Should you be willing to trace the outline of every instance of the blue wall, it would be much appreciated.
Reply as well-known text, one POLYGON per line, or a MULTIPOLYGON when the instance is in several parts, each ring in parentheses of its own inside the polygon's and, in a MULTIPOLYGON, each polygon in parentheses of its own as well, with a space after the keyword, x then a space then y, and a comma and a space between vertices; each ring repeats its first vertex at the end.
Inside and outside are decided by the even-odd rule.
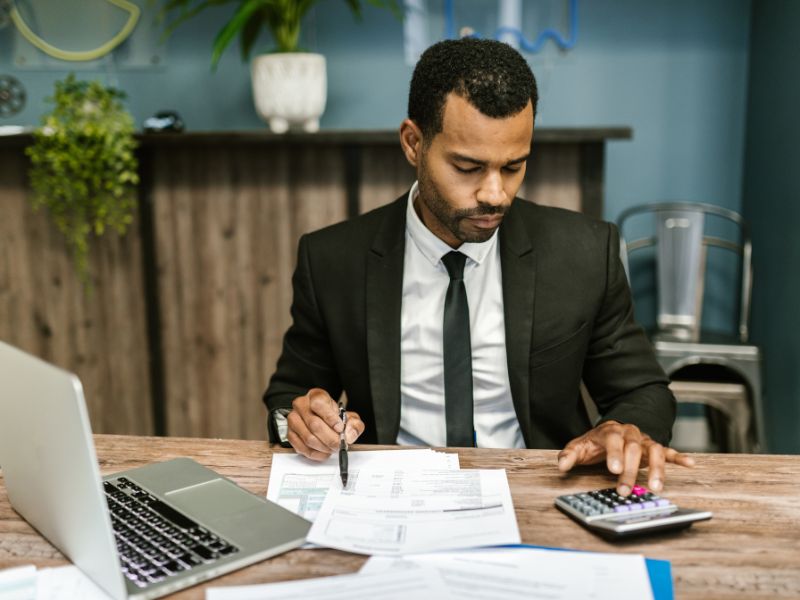
MULTIPOLYGON (((664 199, 707 201, 739 210, 744 139, 750 0, 582 0, 579 5, 579 34, 576 49, 562 53, 549 44, 542 53, 528 56, 542 89, 539 126, 575 126, 630 125, 634 131, 634 141, 610 143, 607 168, 606 217, 612 219, 628 205, 664 199)), ((325 0, 310 14, 305 31, 305 45, 327 55, 329 70, 329 102, 321 124, 325 128, 396 128, 405 114, 407 87, 412 68, 404 62, 402 24, 387 11, 366 7, 364 22, 356 23, 341 0, 325 0)), ((228 7, 210 10, 182 26, 168 42, 164 66, 140 69, 104 67, 95 72, 80 71, 80 76, 99 77, 128 91, 130 107, 138 123, 160 108, 179 109, 189 127, 196 130, 250 129, 263 127, 253 110, 247 66, 242 64, 235 46, 225 55, 216 74, 209 72, 210 42, 230 11, 228 7)), ((0 73, 16 74, 28 88, 30 104, 13 122, 36 125, 54 80, 63 77, 67 70, 18 69, 12 62, 12 27, 0 31, 0 73)), ((530 37, 548 25, 566 32, 566 0, 526 2, 525 31, 530 37)), ((477 4, 458 0, 460 25, 468 24, 477 4)), ((152 14, 145 13, 139 27, 152 27, 152 14)), ((481 6, 495 7, 492 0, 482 0, 481 6)))
MULTIPOLYGON (((578 42, 573 51, 561 52, 550 44, 539 54, 527 55, 540 84, 541 100, 538 126, 583 126, 630 125, 635 139, 608 144, 605 217, 612 220, 628 206, 661 200, 704 201, 741 211, 746 123, 749 142, 745 211, 755 225, 757 274, 753 331, 768 350, 768 426, 773 449, 800 452, 796 434, 800 408, 788 404, 800 391, 797 366, 800 348, 780 345, 785 319, 800 299, 800 289, 779 273, 781 250, 799 210, 783 200, 798 187, 786 174, 798 172, 786 164, 799 133, 795 119, 792 139, 782 137, 798 103, 797 78, 790 73, 798 58, 796 37, 791 37, 792 25, 800 23, 797 1, 760 3, 749 0, 580 0, 578 42), (782 95, 773 98, 769 81, 780 74, 782 95), (774 154, 770 142, 787 139, 784 154, 774 154), (748 68, 752 69, 751 109, 747 118, 748 68), (757 40, 750 60, 751 22, 757 40), (792 210, 789 222, 773 216, 792 210), (773 28, 783 36, 778 43, 771 37, 773 28), (793 43, 794 55, 784 55, 785 47, 793 43)), ((252 106, 248 67, 240 62, 235 46, 224 56, 216 73, 209 72, 210 45, 231 8, 214 8, 182 26, 160 51, 166 60, 158 67, 130 68, 110 62, 95 69, 78 71, 81 77, 97 77, 129 92, 129 105, 138 123, 160 108, 179 110, 191 130, 229 130, 263 128, 252 106)), ((402 24, 387 11, 366 7, 364 22, 356 23, 341 0, 324 0, 308 15, 303 45, 327 55, 329 83, 328 106, 321 125, 326 129, 396 128, 405 115, 407 87, 412 69, 404 60, 402 24)), ((23 113, 0 124, 37 124, 54 81, 68 73, 66 67, 20 69, 13 64, 13 28, 0 29, 0 72, 16 75, 28 88, 29 104, 23 113)), ((530 38, 547 26, 566 32, 566 0, 525 1, 524 31, 530 38)), ((495 6, 492 0, 456 0, 458 25, 475 25, 469 20, 495 6)), ((726 321, 731 301, 708 311, 706 321, 726 321)), ((152 27, 152 14, 145 14, 139 27, 152 27)), ((788 248, 795 260, 800 253, 797 243, 788 248)), ((718 281, 723 296, 731 281, 718 281)), ((439 20, 430 29, 444 31, 439 20)))
POLYGON ((800 239, 796 234, 800 221, 800 153, 797 148, 800 137, 800 120, 797 115, 800 104, 800 79, 797 74, 800 61, 800 39, 797 34, 800 17, 800 3, 793 0, 774 0, 754 3, 751 63, 750 95, 747 128, 747 146, 744 183, 744 213, 752 228, 755 273, 752 327, 753 340, 765 350, 766 398, 768 438, 773 452, 800 453, 800 317, 800 239))

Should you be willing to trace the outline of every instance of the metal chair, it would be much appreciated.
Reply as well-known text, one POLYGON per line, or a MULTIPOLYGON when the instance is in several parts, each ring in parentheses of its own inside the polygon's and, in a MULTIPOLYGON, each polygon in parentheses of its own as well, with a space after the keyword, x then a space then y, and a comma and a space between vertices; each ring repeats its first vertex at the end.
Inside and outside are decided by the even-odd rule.
POLYGON ((621 235, 621 257, 632 286, 630 255, 639 250, 653 247, 657 290, 656 329, 650 333, 657 357, 669 378, 680 379, 680 372, 691 366, 696 379, 703 380, 702 369, 695 365, 716 366, 714 376, 719 375, 720 367, 729 375, 715 394, 713 386, 700 386, 702 393, 697 393, 697 386, 672 386, 679 403, 703 404, 724 414, 727 431, 723 441, 724 449, 736 452, 765 451, 762 402, 761 353, 757 346, 748 343, 748 327, 752 282, 752 247, 746 223, 738 213, 718 206, 696 203, 669 202, 636 206, 622 212, 617 222, 621 235), (705 332, 701 326, 708 248, 719 248, 733 253, 740 262, 738 289, 738 320, 733 333, 705 332), (642 231, 642 219, 633 218, 649 216, 649 234, 626 243, 626 230, 642 231), (730 382, 744 383, 747 398, 732 396, 730 382), (733 229, 734 235, 724 235, 720 232, 733 229))

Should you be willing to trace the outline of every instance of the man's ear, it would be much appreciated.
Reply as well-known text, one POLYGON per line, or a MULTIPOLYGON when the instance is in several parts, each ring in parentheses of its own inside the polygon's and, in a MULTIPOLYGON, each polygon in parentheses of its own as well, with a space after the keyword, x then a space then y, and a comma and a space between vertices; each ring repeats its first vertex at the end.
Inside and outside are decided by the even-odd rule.
POLYGON ((401 124, 399 132, 401 146, 408 162, 414 167, 418 166, 421 154, 423 142, 422 133, 418 126, 411 119, 405 119, 401 124))

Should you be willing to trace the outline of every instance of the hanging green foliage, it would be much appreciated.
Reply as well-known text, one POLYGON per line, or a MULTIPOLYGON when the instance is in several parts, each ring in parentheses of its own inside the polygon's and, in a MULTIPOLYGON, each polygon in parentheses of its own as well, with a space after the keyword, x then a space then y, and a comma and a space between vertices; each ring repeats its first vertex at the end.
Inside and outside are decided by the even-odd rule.
POLYGON ((29 176, 33 191, 32 202, 35 209, 45 207, 57 227, 65 237, 78 274, 84 285, 89 286, 89 253, 91 236, 102 236, 108 227, 123 235, 132 222, 136 205, 136 186, 139 180, 133 119, 122 104, 124 93, 95 81, 78 81, 72 73, 65 80, 56 82, 54 96, 46 100, 54 105, 54 110, 43 117, 41 126, 34 132, 34 143, 25 151, 32 161, 29 176))

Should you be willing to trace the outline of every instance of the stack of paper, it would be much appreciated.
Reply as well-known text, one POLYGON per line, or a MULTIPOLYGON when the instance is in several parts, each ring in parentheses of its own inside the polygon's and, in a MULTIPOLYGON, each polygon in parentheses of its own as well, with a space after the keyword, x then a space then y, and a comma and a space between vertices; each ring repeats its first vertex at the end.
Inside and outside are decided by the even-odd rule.
POLYGON ((273 455, 267 498, 314 522, 307 538, 310 543, 363 554, 396 556, 404 554, 519 543, 520 538, 505 470, 459 470, 458 454, 437 452, 430 449, 349 452, 349 484, 342 488, 338 467, 338 457, 334 455, 321 464, 290 453, 273 455))
POLYGON ((309 543, 372 555, 359 574, 262 585, 209 589, 207 600, 241 600, 312 596, 319 600, 350 600, 353 588, 374 599, 426 598, 449 599, 502 597, 512 600, 586 598, 615 600, 621 597, 654 598, 648 566, 641 555, 601 554, 527 547, 497 547, 519 544, 520 538, 505 470, 460 470, 457 455, 423 450, 351 451, 348 486, 341 486, 336 455, 320 464, 293 454, 274 455, 267 497, 314 522, 308 536, 309 543))
POLYGON ((423 470, 419 471, 362 469, 355 480, 344 489, 340 486, 332 486, 307 537, 308 541, 323 546, 369 555, 393 555, 519 543, 520 538, 505 470, 423 470))
POLYGON ((405 556, 401 558, 372 557, 358 574, 337 576, 271 584, 209 589, 206 595, 207 600, 265 600, 295 597, 312 597, 316 600, 352 600, 354 589, 361 595, 376 600, 403 600, 410 598, 445 600, 500 598, 507 600, 570 600, 576 598, 599 600, 618 600, 622 598, 652 599, 653 595, 643 557, 637 555, 603 554, 517 547, 405 556))
MULTIPOLYGON (((334 453, 326 462, 315 462, 296 454, 273 454, 267 493, 268 499, 313 522, 331 486, 340 486, 338 458, 334 453)), ((459 470, 458 454, 438 452, 428 449, 410 449, 408 450, 376 451, 349 451, 349 474, 351 479, 356 477, 362 468, 390 469, 396 467, 415 470, 428 469, 459 470)))
POLYGON ((0 597, 4 600, 30 600, 35 598, 36 590, 36 567, 31 565, 2 570, 0 573, 0 597))
POLYGON ((0 599, 5 600, 109 600, 109 596, 95 584, 75 566, 67 566, 41 569, 37 570, 35 566, 31 565, 0 571, 0 599))

